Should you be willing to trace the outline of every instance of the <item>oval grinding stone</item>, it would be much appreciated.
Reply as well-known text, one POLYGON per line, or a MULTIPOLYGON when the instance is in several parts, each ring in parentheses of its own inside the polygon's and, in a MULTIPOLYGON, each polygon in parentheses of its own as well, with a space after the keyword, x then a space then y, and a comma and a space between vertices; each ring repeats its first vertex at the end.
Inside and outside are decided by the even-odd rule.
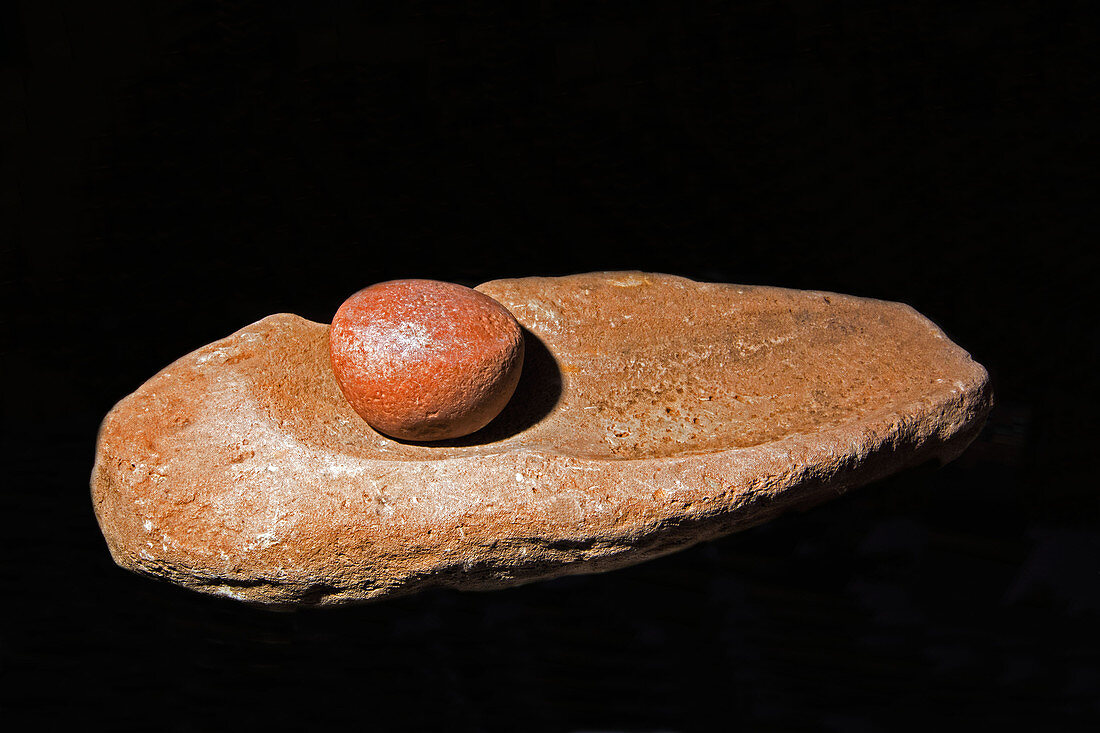
POLYGON ((564 277, 497 280, 477 287, 507 307, 526 330, 527 360, 514 396, 502 414, 477 434, 445 442, 410 444, 388 439, 361 420, 340 393, 329 364, 328 326, 285 314, 271 316, 175 361, 117 404, 101 425, 91 484, 95 513, 115 561, 123 567, 199 590, 260 604, 284 606, 362 602, 439 586, 485 590, 568 574, 598 572, 632 564, 768 520, 790 506, 807 506, 919 462, 952 460, 976 436, 992 403, 987 373, 937 327, 906 305, 829 293, 696 282, 674 276, 635 272, 607 272, 564 277))

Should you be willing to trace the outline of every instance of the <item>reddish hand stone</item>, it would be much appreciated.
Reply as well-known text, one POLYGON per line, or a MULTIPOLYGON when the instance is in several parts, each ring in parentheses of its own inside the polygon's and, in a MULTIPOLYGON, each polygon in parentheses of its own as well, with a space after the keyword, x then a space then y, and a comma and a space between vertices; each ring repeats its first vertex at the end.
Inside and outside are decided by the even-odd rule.
POLYGON ((514 393, 522 367, 524 348, 521 327, 508 310, 490 297, 459 284, 419 279, 387 281, 366 288, 349 297, 336 312, 330 330, 330 360, 341 391, 358 414, 376 430, 396 438, 422 441, 460 437, 478 431, 499 414, 514 393))

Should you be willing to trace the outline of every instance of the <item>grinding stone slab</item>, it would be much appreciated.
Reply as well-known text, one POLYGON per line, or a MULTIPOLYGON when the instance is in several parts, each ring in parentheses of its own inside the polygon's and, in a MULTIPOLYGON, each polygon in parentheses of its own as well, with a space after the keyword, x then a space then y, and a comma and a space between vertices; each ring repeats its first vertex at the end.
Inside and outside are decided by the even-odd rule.
POLYGON ((344 604, 404 594, 435 586, 485 590, 568 574, 599 572, 639 562, 762 522, 793 506, 808 506, 918 462, 953 459, 976 436, 992 403, 987 373, 936 326, 906 305, 831 293, 696 282, 679 277, 639 272, 604 272, 564 277, 497 280, 477 287, 506 306, 525 328, 527 359, 517 392, 503 413, 480 432, 465 438, 428 444, 403 443, 374 432, 347 404, 336 385, 328 357, 328 326, 285 313, 268 317, 179 359, 114 406, 100 428, 91 485, 96 516, 116 563, 203 592, 277 606, 344 604))

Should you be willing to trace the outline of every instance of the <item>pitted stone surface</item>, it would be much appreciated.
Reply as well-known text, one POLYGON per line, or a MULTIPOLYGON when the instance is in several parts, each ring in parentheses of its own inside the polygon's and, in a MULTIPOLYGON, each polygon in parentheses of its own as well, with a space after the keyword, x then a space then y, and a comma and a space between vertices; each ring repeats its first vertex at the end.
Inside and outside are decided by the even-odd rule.
POLYGON ((202 591, 262 604, 335 604, 371 600, 440 585, 483 590, 573 573, 598 572, 638 562, 768 520, 788 507, 813 504, 918 462, 955 458, 977 434, 992 402, 986 371, 909 306, 830 293, 705 283, 652 273, 615 272, 493 281, 477 288, 506 306, 526 330, 527 357, 518 389, 503 413, 478 434, 446 442, 410 444, 392 440, 366 426, 342 396, 329 364, 328 326, 287 314, 273 315, 175 361, 114 407, 101 425, 92 480, 94 509, 114 559, 124 567, 202 591))

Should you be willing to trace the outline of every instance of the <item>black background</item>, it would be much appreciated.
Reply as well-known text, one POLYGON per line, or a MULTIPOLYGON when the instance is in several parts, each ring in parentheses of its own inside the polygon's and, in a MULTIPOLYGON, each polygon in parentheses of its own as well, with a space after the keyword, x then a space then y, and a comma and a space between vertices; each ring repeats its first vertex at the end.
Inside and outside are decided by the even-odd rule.
POLYGON ((986 724, 1008 729, 1087 730, 1100 719, 1100 649, 1092 635, 1100 616, 1100 509, 1092 470, 1095 332, 1087 315, 1096 228, 1085 216, 1098 191, 1084 145, 1097 128, 1084 61, 1096 37, 1081 20, 1087 3, 719 3, 596 9, 585 3, 407 6, 399 13, 377 12, 373 3, 45 3, 23 2, 0 15, 0 122, 2 126, 4 383, 3 589, 14 618, 2 626, 4 720, 75 716, 81 729, 205 731, 231 727, 501 730, 921 729, 986 724), (263 612, 137 577, 113 566, 96 526, 87 489, 98 423, 114 403, 176 357, 275 311, 326 321, 349 293, 375 281, 413 275, 473 284, 496 277, 563 274, 600 269, 652 269, 707 280, 831 290, 906 302, 930 317, 991 371, 998 403, 983 434, 958 462, 910 471, 810 511, 634 568, 490 593, 433 592, 380 604, 331 611, 263 612))

